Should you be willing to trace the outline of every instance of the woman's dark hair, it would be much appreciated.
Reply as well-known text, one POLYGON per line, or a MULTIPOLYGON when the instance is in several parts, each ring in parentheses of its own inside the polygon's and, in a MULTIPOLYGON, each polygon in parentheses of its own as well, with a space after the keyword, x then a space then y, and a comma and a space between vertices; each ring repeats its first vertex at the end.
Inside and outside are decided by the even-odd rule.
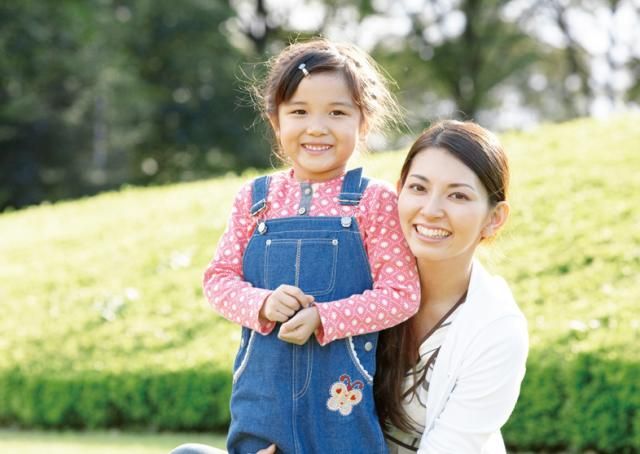
MULTIPOLYGON (((493 206, 502 201, 506 201, 509 181, 509 169, 507 157, 500 142, 494 134, 475 123, 449 120, 436 123, 422 133, 410 148, 401 169, 400 182, 404 185, 414 158, 421 152, 430 148, 444 149, 474 172, 484 186, 489 196, 489 203, 493 206)), ((415 429, 409 417, 403 409, 404 391, 403 384, 407 372, 416 368, 418 357, 418 340, 414 331, 412 318, 400 324, 381 332, 377 352, 377 368, 374 385, 375 398, 378 414, 382 427, 387 430, 391 425, 408 432, 415 429)))
POLYGON ((501 201, 506 201, 509 182, 509 167, 507 157, 499 140, 493 133, 475 123, 450 120, 446 120, 434 124, 422 133, 414 143, 407 154, 401 170, 400 181, 404 184, 414 158, 417 154, 429 148, 437 148, 444 149, 464 164, 476 174, 489 194, 489 202, 494 205, 501 201))
POLYGON ((325 39, 319 38, 308 41, 293 43, 280 52, 277 56, 267 62, 267 74, 263 81, 253 84, 252 89, 253 98, 266 120, 270 120, 277 116, 278 106, 292 97, 305 74, 299 67, 302 63, 308 74, 336 71, 343 74, 355 104, 359 108, 368 130, 378 132, 388 127, 401 124, 401 110, 389 87, 391 83, 383 71, 368 54, 355 45, 343 43, 334 43, 325 39))

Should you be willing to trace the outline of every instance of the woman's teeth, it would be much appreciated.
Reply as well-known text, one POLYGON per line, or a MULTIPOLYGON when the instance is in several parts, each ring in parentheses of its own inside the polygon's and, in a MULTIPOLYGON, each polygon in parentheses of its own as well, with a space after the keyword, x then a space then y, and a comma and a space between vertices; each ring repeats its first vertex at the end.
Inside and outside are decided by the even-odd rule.
POLYGON ((437 238, 435 239, 445 238, 451 235, 451 233, 445 230, 441 229, 431 229, 420 225, 416 225, 416 229, 419 234, 426 236, 430 238, 437 238))

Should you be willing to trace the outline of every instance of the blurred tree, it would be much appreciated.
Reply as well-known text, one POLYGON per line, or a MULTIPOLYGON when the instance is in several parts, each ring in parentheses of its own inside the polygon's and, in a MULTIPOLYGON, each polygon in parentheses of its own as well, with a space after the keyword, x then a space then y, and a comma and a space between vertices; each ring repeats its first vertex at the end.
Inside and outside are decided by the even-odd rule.
POLYGON ((0 209, 89 194, 126 184, 187 180, 251 166, 266 166, 269 162, 269 146, 258 129, 251 127, 255 117, 253 110, 242 105, 238 66, 246 58, 241 51, 230 44, 221 25, 234 13, 225 3, 188 0, 176 7, 175 2, 143 0, 134 1, 98 0, 79 2, 69 0, 60 2, 10 1, 0 4, 0 72, 3 82, 0 92, 0 209))
POLYGON ((91 22, 89 8, 80 3, 66 1, 55 5, 49 2, 25 2, 9 1, 0 4, 0 75, 3 81, 0 90, 0 209, 9 206, 22 206, 38 202, 44 198, 78 195, 82 193, 80 170, 74 163, 73 150, 81 151, 91 136, 91 128, 75 114, 80 106, 88 88, 93 85, 93 74, 83 66, 79 54, 86 38, 91 36, 91 22), (62 189, 71 182, 72 190, 62 189))
POLYGON ((544 77, 545 95, 548 99, 527 99, 533 105, 540 105, 540 101, 554 104, 555 109, 543 109, 544 117, 550 119, 563 119, 592 114, 601 114, 624 109, 625 104, 630 97, 638 77, 634 77, 634 61, 640 58, 640 49, 637 44, 640 40, 640 4, 631 0, 547 0, 541 1, 525 0, 523 10, 518 19, 520 26, 533 36, 550 44, 556 52, 546 52, 550 57, 536 64, 539 76, 544 77))
POLYGON ((495 97, 495 89, 519 73, 523 74, 540 55, 540 49, 535 40, 525 34, 513 22, 505 21, 500 9, 508 2, 499 0, 466 0, 457 2, 434 1, 430 2, 413 2, 405 11, 410 20, 406 38, 401 36, 381 41, 376 52, 378 56, 401 84, 405 104, 413 114, 413 121, 418 123, 444 115, 466 118, 477 118, 480 110, 494 108, 500 100, 495 97))
POLYGON ((248 57, 228 41, 224 24, 234 12, 222 2, 211 2, 196 0, 181 2, 179 7, 172 1, 139 0, 133 4, 123 40, 123 51, 130 66, 130 71, 143 89, 134 94, 152 101, 150 110, 140 113, 137 124, 147 131, 147 137, 135 148, 136 162, 131 172, 135 175, 131 182, 161 182, 187 180, 231 170, 238 171, 249 166, 264 166, 269 164, 269 144, 264 139, 261 130, 252 127, 255 117, 254 109, 246 103, 247 97, 243 92, 243 82, 239 66, 248 57))

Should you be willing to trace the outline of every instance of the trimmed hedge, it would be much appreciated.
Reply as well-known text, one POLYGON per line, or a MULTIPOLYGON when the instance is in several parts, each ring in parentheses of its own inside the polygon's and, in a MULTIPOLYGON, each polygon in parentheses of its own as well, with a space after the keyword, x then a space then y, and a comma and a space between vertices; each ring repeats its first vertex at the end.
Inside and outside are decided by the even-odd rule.
POLYGON ((231 376, 229 372, 204 367, 160 374, 155 371, 119 374, 100 373, 30 374, 17 368, 0 373, 0 423, 32 428, 78 429, 115 428, 137 428, 178 431, 203 431, 224 429, 229 421, 228 403, 231 389, 231 376))
POLYGON ((579 354, 569 360, 557 357, 552 359, 537 351, 531 357, 520 399, 512 417, 504 429, 505 438, 510 446, 519 450, 561 450, 570 449, 580 451, 593 450, 604 453, 631 453, 640 451, 640 363, 607 358, 606 352, 579 354))
MULTIPOLYGON (((159 374, 151 372, 108 374, 86 373, 82 374, 32 375, 19 369, 4 371, 0 376, 0 422, 27 427, 90 429, 109 427, 116 428, 139 428, 178 431, 212 431, 224 429, 229 421, 228 403, 231 389, 231 373, 204 367, 159 374)), ((514 450, 594 450, 604 453, 630 453, 640 451, 640 364, 605 359, 606 355, 580 354, 567 360, 540 352, 532 352, 518 405, 503 432, 508 446, 514 450)))

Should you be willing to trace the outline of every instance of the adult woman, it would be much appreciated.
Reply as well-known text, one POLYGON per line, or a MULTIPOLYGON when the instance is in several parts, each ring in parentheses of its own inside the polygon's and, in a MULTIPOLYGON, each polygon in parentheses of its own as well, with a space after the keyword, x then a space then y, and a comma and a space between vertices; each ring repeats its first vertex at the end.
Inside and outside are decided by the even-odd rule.
POLYGON ((508 287, 502 279, 490 275, 473 256, 478 244, 494 236, 508 218, 509 208, 506 198, 509 173, 507 159, 497 138, 488 131, 471 122, 444 121, 432 126, 419 137, 407 155, 398 185, 399 199, 398 206, 403 232, 417 262, 421 280, 421 304, 419 312, 409 321, 383 332, 378 349, 378 367, 375 379, 377 407, 391 453, 505 453, 500 430, 514 408, 524 374, 528 346, 526 321, 515 303, 508 287))

